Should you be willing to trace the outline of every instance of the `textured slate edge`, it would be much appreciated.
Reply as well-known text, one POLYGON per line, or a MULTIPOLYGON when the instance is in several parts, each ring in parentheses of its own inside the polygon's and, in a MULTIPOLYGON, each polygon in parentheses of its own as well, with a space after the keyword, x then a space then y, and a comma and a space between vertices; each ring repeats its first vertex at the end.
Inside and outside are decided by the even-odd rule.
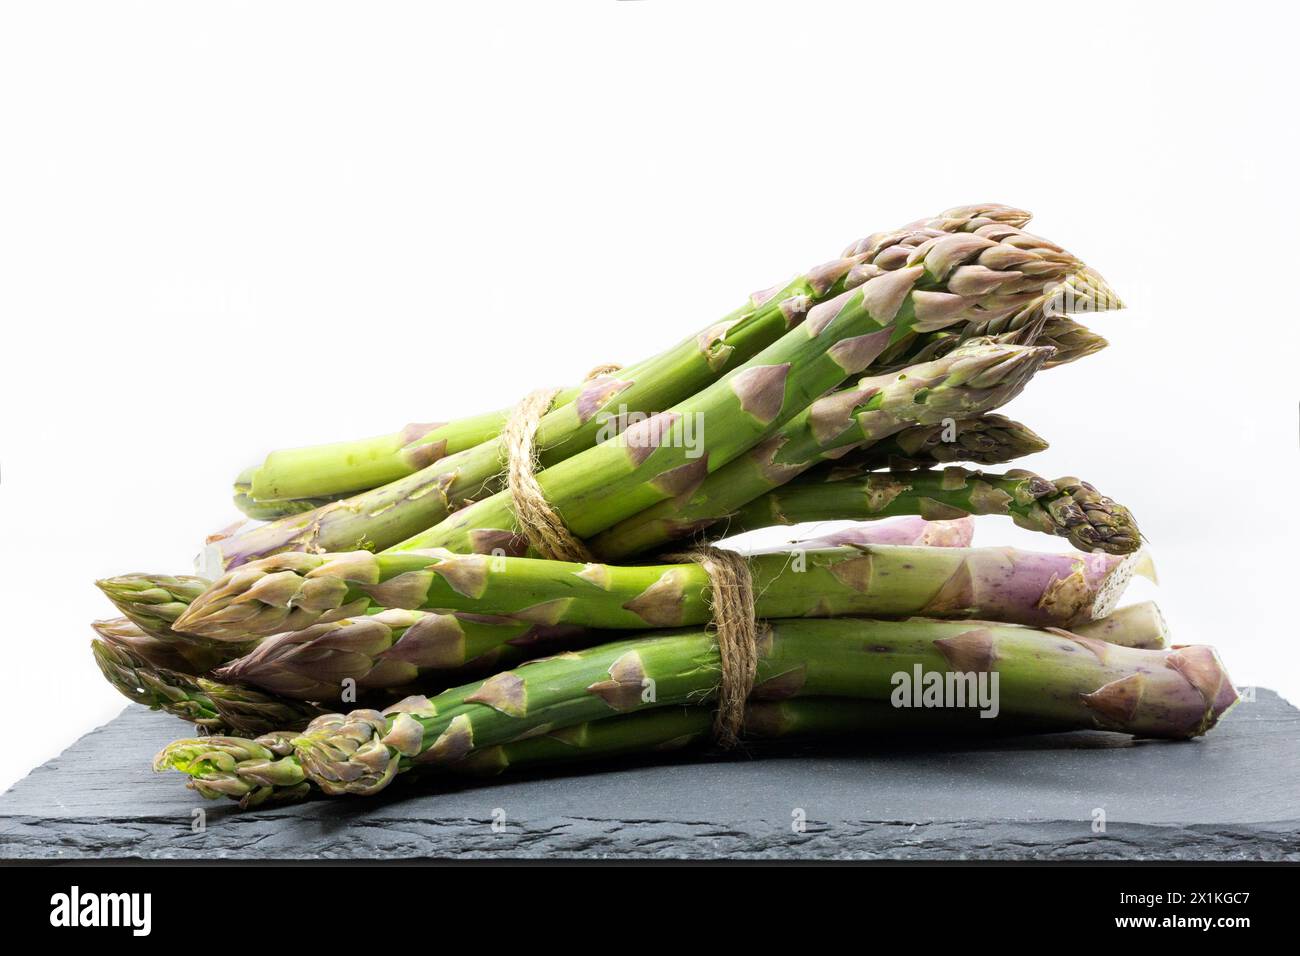
POLYGON ((841 821, 832 826, 810 821, 806 833, 780 832, 771 820, 727 823, 559 817, 509 825, 503 833, 492 834, 489 820, 413 821, 379 815, 352 818, 346 839, 322 851, 301 852, 292 845, 266 848, 270 818, 251 813, 223 819, 220 827, 192 835, 173 819, 73 820, 15 819, 6 835, 6 859, 76 860, 95 859, 239 861, 254 849, 259 859, 314 860, 430 859, 435 860, 579 859, 642 860, 826 860, 1151 861, 1300 862, 1300 821, 1254 826, 1162 826, 1112 823, 1105 835, 1092 834, 1080 821, 1014 822, 963 821, 916 824, 887 821, 841 821))
MULTIPOLYGON (((242 814, 228 802, 205 802, 138 766, 124 778, 120 764, 84 758, 110 746, 123 758, 172 726, 167 718, 132 708, 35 771, 0 800, 0 859, 57 861, 118 859, 130 861, 377 860, 633 859, 638 860, 947 860, 1300 861, 1300 811, 1300 788, 1290 789, 1297 769, 1299 712, 1271 692, 1260 691, 1259 705, 1235 711, 1214 738, 1236 762, 1222 769, 1240 775, 1243 767, 1268 767, 1267 786, 1282 797, 1256 808, 1279 822, 1213 823, 1214 801, 1205 802, 1206 818, 1138 823, 1112 819, 1105 834, 1092 834, 1088 820, 991 818, 910 820, 810 819, 805 833, 793 833, 788 818, 749 811, 740 822, 697 819, 674 808, 629 819, 550 809, 529 820, 512 819, 499 834, 477 810, 456 813, 445 799, 454 793, 493 794, 493 783, 450 782, 435 795, 400 787, 364 805, 330 799, 242 814), (189 831, 191 813, 201 807, 209 824, 202 835, 189 831), (50 801, 58 808, 48 818, 33 812, 33 803, 50 801), (95 800, 108 797, 101 813, 95 800)), ((704 773, 716 787, 719 771, 742 788, 756 778, 780 780, 792 767, 801 776, 820 763, 788 758, 736 768, 689 761, 633 761, 633 768, 664 763, 690 786, 693 774, 704 773)), ((638 775, 593 770, 501 778, 513 807, 531 795, 530 778, 573 795, 585 792, 581 777, 586 771, 623 782, 634 796, 638 775)), ((1085 735, 1068 746, 1114 746, 1109 735, 1085 735)), ((1059 747, 1048 738, 1022 738, 1024 748, 1059 747)), ((1245 793, 1219 792, 1220 802, 1244 799, 1245 793)), ((900 754, 924 759, 909 743, 900 754)), ((629 799, 629 817, 638 812, 629 799)))

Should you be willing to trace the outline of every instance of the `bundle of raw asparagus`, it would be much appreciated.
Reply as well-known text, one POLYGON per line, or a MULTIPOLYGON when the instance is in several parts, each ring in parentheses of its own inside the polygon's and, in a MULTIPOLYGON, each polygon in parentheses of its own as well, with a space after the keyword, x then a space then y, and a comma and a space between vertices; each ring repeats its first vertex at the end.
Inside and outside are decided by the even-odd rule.
POLYGON ((1050 481, 1025 471, 980 472, 1047 447, 1029 428, 995 413, 1038 372, 1091 355, 1107 343, 1070 316, 1119 305, 1101 277, 1059 246, 1023 231, 1029 214, 999 205, 964 207, 853 243, 841 256, 764 293, 665 352, 625 369, 599 369, 573 388, 533 395, 503 411, 447 423, 413 425, 379 438, 274 453, 236 479, 236 503, 252 521, 209 539, 198 577, 134 574, 98 582, 124 618, 96 624, 95 656, 106 677, 128 697, 195 723, 209 735, 176 742, 157 756, 157 768, 183 770, 196 790, 253 804, 307 793, 374 793, 406 769, 497 772, 513 765, 662 750, 714 738, 719 697, 742 707, 733 730, 747 735, 1041 732, 1085 728, 1182 739, 1207 732, 1236 698, 1212 649, 1167 646, 1163 622, 1152 604, 1115 609, 1131 575, 1149 568, 1130 512, 1078 478, 1050 481), (723 578, 706 550, 671 555, 742 531, 835 518, 859 524, 725 562, 738 576, 723 578), (1073 554, 971 547, 972 515, 1006 515, 1019 526, 1069 540, 1073 554))

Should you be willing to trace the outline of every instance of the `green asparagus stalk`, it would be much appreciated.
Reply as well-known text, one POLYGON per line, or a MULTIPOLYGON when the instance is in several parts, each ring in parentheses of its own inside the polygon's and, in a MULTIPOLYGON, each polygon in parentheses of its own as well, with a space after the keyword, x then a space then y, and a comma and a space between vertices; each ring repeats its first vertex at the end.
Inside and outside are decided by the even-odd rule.
MULTIPOLYGON (((1070 634, 988 623, 839 620, 773 622, 763 631, 753 697, 759 700, 831 696, 925 705, 921 687, 951 686, 948 705, 958 705, 957 686, 975 691, 984 673, 983 712, 1020 719, 1045 720, 1062 727, 1108 729, 1146 737, 1189 738, 1208 732, 1237 697, 1214 651, 1206 646, 1154 651, 1125 648, 1070 634)), ((709 632, 688 631, 595 647, 539 660, 431 698, 411 697, 383 711, 363 710, 318 718, 301 734, 279 733, 252 740, 219 737, 175 742, 157 755, 155 769, 179 769, 202 796, 233 796, 246 806, 300 793, 311 783, 327 794, 373 794, 385 788, 398 773, 417 767, 456 763, 482 749, 616 715, 707 702, 716 694, 720 672, 717 646, 709 632)))
POLYGON ((959 418, 988 412, 1015 398, 1050 353, 1049 349, 990 343, 975 339, 938 360, 910 367, 901 372, 863 378, 855 386, 819 398, 771 438, 673 497, 622 521, 590 541, 592 551, 608 560, 624 559, 710 527, 750 501, 779 486, 821 462, 837 459, 845 452, 893 435, 912 424, 941 427, 959 418))
MULTIPOLYGON (((584 539, 665 499, 684 495, 706 477, 769 437, 824 394, 870 366, 889 343, 956 323, 973 311, 1015 296, 1025 283, 1068 273, 1078 262, 1060 253, 1036 254, 974 234, 956 234, 929 240, 912 251, 904 268, 876 275, 861 285, 812 308, 805 321, 748 362, 690 398, 604 442, 540 472, 537 483, 572 534, 584 539), (1025 276, 1032 265, 1035 279, 1025 276)), ((396 547, 403 550, 439 547, 484 553, 518 546, 519 538, 511 498, 504 492, 476 502, 396 547)))
POLYGON ((837 462, 836 469, 854 468, 864 471, 886 470, 899 471, 933 468, 936 464, 972 463, 986 466, 1005 463, 1046 450, 1048 443, 1027 427, 999 414, 992 413, 971 418, 910 427, 887 438, 850 451, 837 462))
POLYGON ((172 714, 215 734, 232 732, 258 734, 274 730, 304 729, 310 721, 325 712, 311 704, 277 697, 249 688, 231 685, 162 668, 134 652, 130 643, 100 638, 92 641, 92 652, 101 671, 112 686, 133 702, 172 714))
MULTIPOLYGON (((923 250, 937 236, 954 238, 931 228, 879 235, 863 252, 820 265, 784 286, 761 293, 720 322, 630 374, 600 377, 586 384, 573 401, 556 407, 540 421, 537 433, 540 466, 552 467, 608 438, 632 420, 680 403, 738 368, 785 335, 813 307, 858 286, 883 270, 872 265, 878 249, 891 250, 900 238, 923 250)), ((498 437, 450 456, 440 455, 421 469, 372 491, 215 542, 208 557, 215 573, 283 550, 332 551, 357 549, 382 550, 443 521, 454 508, 500 490, 505 452, 504 439, 498 437)), ((990 261, 1038 263, 1034 255, 967 233, 960 233, 990 261)), ((974 315, 986 299, 931 295, 922 301, 922 315, 941 313, 946 320, 957 321, 951 311, 965 303, 974 315)), ((954 281, 974 275, 982 290, 989 285, 986 272, 1010 287, 1025 280, 1020 272, 993 272, 979 265, 966 265, 954 281)), ((994 224, 988 207, 976 207, 943 223, 962 223, 968 229, 994 224)), ((1077 264, 1053 248, 1045 254, 1059 272, 1077 264)), ((251 480, 253 498, 263 497, 255 474, 251 480)))
POLYGON ((1168 627, 1157 605, 1149 601, 1118 608, 1102 618, 1070 626, 1070 630, 1078 635, 1128 647, 1158 650, 1169 646, 1168 627))
POLYGON ((1061 478, 1053 482, 1021 469, 998 475, 952 467, 940 471, 894 472, 862 472, 857 468, 837 468, 831 462, 753 501, 727 518, 727 533, 736 534, 762 527, 835 519, 860 520, 915 514, 935 521, 970 515, 1007 515, 1020 527, 1066 538, 1082 551, 1100 550, 1113 554, 1129 554, 1139 550, 1142 538, 1129 511, 1077 478, 1061 478))
MULTIPOLYGON (((406 477, 449 455, 458 453, 499 437, 510 415, 509 408, 452 422, 411 423, 391 434, 365 439, 282 450, 270 453, 261 465, 244 471, 235 481, 236 499, 242 497, 255 507, 261 503, 342 495, 372 488, 406 477)), ((582 392, 584 385, 567 389, 555 398, 557 406, 570 405, 582 392)))
MULTIPOLYGON (((309 637, 350 654, 399 644, 400 635, 382 636, 379 622, 368 617, 352 639, 357 617, 372 608, 474 611, 541 626, 576 625, 614 630, 706 624, 711 618, 711 580, 702 565, 687 563, 635 567, 454 554, 445 551, 376 554, 312 555, 288 552, 233 571, 193 604, 178 624, 211 640, 246 641, 253 636, 325 627, 309 637)), ((760 554, 749 559, 759 618, 868 614, 875 616, 979 617, 1033 625, 1066 627, 1105 616, 1117 601, 1142 556, 1043 554, 1006 548, 969 549, 880 545, 820 551, 760 554)), ((274 641, 259 646, 250 659, 259 662, 277 653, 274 641)), ((226 676, 258 681, 252 670, 231 670, 226 676)), ((310 638, 291 636, 279 639, 292 645, 310 638)), ((277 684, 275 690, 288 694, 291 688, 277 684)), ((409 626, 399 617, 391 627, 409 626)))
POLYGON ((347 496, 346 492, 307 498, 268 499, 255 497, 252 492, 252 477, 256 469, 248 469, 237 478, 234 485, 233 501, 237 508, 248 518, 258 521, 270 522, 315 510, 347 496))

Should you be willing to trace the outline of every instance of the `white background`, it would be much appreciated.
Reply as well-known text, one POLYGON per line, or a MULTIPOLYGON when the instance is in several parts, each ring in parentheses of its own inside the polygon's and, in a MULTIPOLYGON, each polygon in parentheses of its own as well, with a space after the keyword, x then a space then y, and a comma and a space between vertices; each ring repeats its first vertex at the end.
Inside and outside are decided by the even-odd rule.
MULTIPOLYGON (((508 404, 536 386, 571 383, 597 362, 631 362, 694 331, 760 289, 837 253, 849 240, 963 203, 998 200, 1035 211, 1034 228, 1100 268, 1133 308, 1095 321, 1114 346, 1088 361, 1042 375, 1010 410, 1054 445, 1027 465, 1050 476, 1077 473, 1135 509, 1164 578, 1157 595, 1180 641, 1217 644, 1238 683, 1270 685, 1300 699, 1297 643, 1297 235, 1294 27, 1289 5, 1256 3, 723 3, 591 0, 565 3, 6 3, 0 16, 0 529, 0 785, 8 784, 122 708, 90 658, 88 621, 111 613, 92 580, 127 570, 186 571, 204 535, 232 520, 229 479, 272 447, 357 437, 508 404)), ((978 541, 1052 548, 1052 542, 987 520, 978 541)))

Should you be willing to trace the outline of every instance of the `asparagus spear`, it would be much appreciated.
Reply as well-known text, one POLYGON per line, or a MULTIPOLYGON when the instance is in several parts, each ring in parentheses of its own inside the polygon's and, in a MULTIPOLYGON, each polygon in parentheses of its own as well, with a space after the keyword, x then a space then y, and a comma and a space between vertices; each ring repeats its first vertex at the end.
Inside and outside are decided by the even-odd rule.
MULTIPOLYGON (((1063 280, 1044 285, 1042 296, 1017 313, 991 317, 967 327, 965 334, 969 336, 1007 335, 1023 332, 1028 333, 1022 341, 1029 340, 1055 326, 1056 331, 1048 334, 1061 334, 1071 326, 1089 332, 1066 318, 1069 314, 1090 313, 1121 309, 1125 306, 1116 293, 1096 271, 1083 265, 1077 272, 1063 280)), ((1095 345, 1092 351, 1105 346, 1105 340, 1088 333, 1095 345)), ((1022 237, 1012 241, 1025 242, 1022 237)))
POLYGON ((142 629, 135 623, 124 617, 111 620, 95 621, 91 626, 104 640, 127 649, 150 666, 189 675, 201 675, 240 654, 237 649, 232 652, 233 644, 195 643, 180 636, 161 638, 142 629))
MULTIPOLYGON (((842 290, 857 262, 845 259, 817 267, 745 314, 733 316, 643 368, 635 379, 626 374, 598 378, 574 401, 552 409, 538 425, 539 465, 548 466, 592 446, 620 415, 647 413, 682 400, 771 343, 804 313, 809 301, 818 301, 842 290)), ((212 563, 226 569, 284 550, 339 550, 362 546, 381 550, 441 521, 457 506, 499 490, 505 451, 504 439, 499 435, 479 445, 439 459, 420 470, 365 493, 214 542, 212 563)))
POLYGON ((1080 360, 1096 353, 1109 346, 1107 340, 1079 323, 1064 317, 1053 317, 1046 321, 1043 329, 1035 339, 1035 344, 1051 346, 1055 349, 1055 353, 1046 366, 1053 367, 1080 360))
MULTIPOLYGON (((331 646, 361 652, 349 639, 351 620, 375 606, 411 610, 453 609, 509 617, 522 624, 628 629, 701 624, 711 620, 710 578, 702 566, 692 563, 633 567, 455 554, 446 551, 379 554, 310 555, 290 552, 235 570, 195 602, 177 625, 213 640, 247 641, 251 636, 301 631, 319 624, 335 625, 317 633, 331 646)), ((765 618, 859 614, 890 616, 984 617, 1017 623, 1065 627, 1106 615, 1119 597, 1142 556, 1043 554, 1006 548, 970 549, 882 546, 756 555, 749 560, 756 596, 756 614, 765 618)), ((381 650, 393 642, 375 636, 379 624, 368 619, 355 643, 379 639, 381 650)), ((252 657, 260 659, 271 653, 263 643, 252 657)), ((248 671, 240 671, 239 678, 254 680, 248 671)))
POLYGON ((1051 350, 973 340, 942 358, 887 375, 862 378, 857 385, 820 398, 767 441, 669 499, 620 522, 590 541, 592 551, 611 561, 626 558, 708 528, 748 502, 781 485, 820 462, 836 459, 844 452, 893 435, 911 423, 942 426, 962 417, 985 413, 1013 399, 1042 364, 1051 350))
MULTIPOLYGON (((876 363, 880 371, 889 371, 938 357, 972 338, 991 336, 1004 343, 1049 345, 1058 351, 1045 365, 1049 368, 1079 360, 1107 346, 1106 340, 1068 317, 1072 313, 1105 311, 1123 308, 1123 303, 1100 275, 1087 266, 1081 266, 1076 273, 1045 283, 1037 296, 1031 295, 1021 308, 974 317, 964 325, 931 332, 916 339, 892 344, 876 363)), ((1000 235, 1023 248, 1064 250, 1029 234, 1005 231, 1002 226, 986 226, 981 232, 991 238, 1000 235)))
POLYGON ((1027 427, 999 414, 991 413, 971 418, 910 427, 887 438, 850 451, 837 462, 836 469, 855 468, 862 471, 887 470, 900 471, 932 468, 936 464, 967 462, 983 465, 1003 464, 1048 449, 1048 443, 1027 427))
MULTIPOLYGON (((890 342, 955 323, 973 311, 1013 299, 1026 282, 1066 273, 1077 262, 1053 251, 1039 255, 974 234, 958 234, 927 240, 910 253, 907 267, 878 275, 809 311, 807 320, 739 368, 697 394, 662 413, 630 427, 619 436, 546 469, 537 478, 543 492, 573 534, 584 539, 662 500, 685 494, 711 473, 766 439, 844 379, 867 368, 890 342), (1025 278, 1032 265, 1036 279, 1025 278)), ((509 494, 499 493, 460 510, 434 527, 396 546, 400 549, 447 547, 453 550, 486 552, 518 545, 518 531, 509 494)))
MULTIPOLYGON (((860 253, 820 265, 780 288, 756 294, 745 306, 631 374, 600 377, 586 384, 573 401, 555 408, 540 421, 537 433, 540 466, 550 467, 590 448, 630 416, 656 412, 687 399, 772 345, 815 306, 865 282, 881 271, 872 260, 898 248, 899 241, 918 248, 944 233, 927 228, 876 235, 860 253)), ((440 522, 457 506, 500 490, 505 441, 498 437, 450 456, 440 456, 417 471, 369 492, 214 542, 209 558, 211 565, 226 569, 284 550, 382 550, 440 522)), ((955 232, 958 226, 985 228, 990 222, 988 207, 977 207, 943 221, 955 232)), ((1038 260, 1007 245, 1000 261, 1016 263, 1038 260)), ((932 311, 960 306, 966 300, 932 297, 928 302, 932 311)), ((1053 250, 1045 253, 1060 271, 1076 263, 1053 250)), ((965 238, 985 250, 996 243, 969 234, 965 238)), ((1022 274, 1001 272, 1003 285, 1014 285, 1022 274)), ((256 474, 251 480, 253 498, 260 497, 256 474)), ((969 299, 973 311, 983 300, 969 299)))
POLYGON ((1168 646, 1168 628, 1158 607, 1154 602, 1148 601, 1120 608, 1101 618, 1071 626, 1070 630, 1078 635, 1124 646, 1146 649, 1162 649, 1168 646))
POLYGON ((211 582, 201 577, 136 573, 98 580, 97 585, 123 615, 126 621, 97 622, 94 627, 103 637, 128 642, 135 651, 161 666, 189 674, 201 674, 220 664, 238 657, 252 649, 254 642, 211 641, 201 636, 177 631, 172 627, 191 602, 206 590, 211 582))
MULTIPOLYGON (((756 550, 732 547, 747 554, 789 554, 793 551, 824 551, 848 546, 899 545, 970 548, 973 539, 974 523, 970 518, 947 521, 930 521, 917 517, 904 517, 892 520, 865 522, 829 534, 793 539, 784 545, 756 550)), ((194 634, 173 631, 168 627, 163 638, 146 635, 136 625, 124 620, 95 622, 94 627, 106 637, 132 640, 132 648, 159 666, 194 674, 204 673, 242 655, 240 647, 227 641, 213 643, 194 634)), ((486 662, 486 650, 500 642, 476 640, 466 642, 445 660, 445 666, 453 668, 486 662)), ((544 626, 511 622, 520 633, 501 639, 513 646, 527 646, 553 636, 568 640, 577 639, 575 634, 549 634, 544 626)), ((154 581, 162 589, 171 576, 138 574, 130 577, 137 588, 149 588, 154 581)), ((349 613, 376 613, 385 609, 368 600, 364 606, 345 602, 349 613)), ((172 617, 180 617, 182 607, 188 607, 191 597, 177 594, 172 617)), ((482 618, 467 618, 490 625, 506 623, 504 618, 482 618)), ((251 639, 243 651, 251 651, 256 641, 251 639)))
MULTIPOLYGON (((443 771, 493 777, 507 771, 539 766, 552 767, 636 754, 672 753, 696 745, 708 746, 714 714, 704 706, 661 708, 593 721, 475 751, 461 761, 441 766, 443 771)), ((1008 718, 994 721, 980 719, 977 711, 917 710, 903 712, 884 701, 828 697, 749 702, 745 716, 744 735, 751 740, 772 741, 793 739, 922 734, 978 734, 984 736, 1012 733, 1047 732, 1058 728, 1049 722, 1008 718)))
MULTIPOLYGON (((415 766, 457 763, 477 750, 615 715, 709 701, 716 692, 720 669, 717 647, 708 632, 688 631, 595 647, 536 661, 431 698, 411 697, 383 711, 361 710, 318 718, 302 734, 276 733, 254 740, 218 737, 173 742, 155 758, 155 770, 176 769, 190 776, 190 785, 205 797, 232 796, 247 807, 284 796, 300 796, 307 782, 330 794, 374 794, 400 773, 415 766)), ((1046 720, 1063 727, 1110 729, 1146 737, 1187 738, 1206 733, 1236 700, 1235 692, 1213 650, 1204 646, 1157 652, 1125 648, 1070 634, 988 623, 840 620, 772 622, 763 632, 753 697, 760 700, 807 696, 833 696, 899 702, 900 674, 967 687, 980 674, 997 675, 997 718, 1046 720)))
POLYGON ((253 495, 251 481, 255 469, 249 469, 237 478, 234 485, 233 501, 237 508, 247 517, 254 520, 269 522, 315 510, 348 496, 344 493, 305 498, 288 498, 274 499, 258 498, 253 495))
MULTIPOLYGON (((379 486, 403 478, 445 457, 499 437, 511 412, 509 408, 452 422, 410 423, 395 433, 364 439, 274 451, 259 466, 245 470, 235 481, 236 496, 255 506, 270 502, 343 495, 379 486)), ((556 399, 557 406, 571 404, 581 393, 586 384, 563 391, 556 399)))
MULTIPOLYGON (((956 344, 971 338, 997 336, 1012 344, 1033 344, 1047 326, 1071 314, 1122 309, 1124 305, 1098 272, 1070 256, 1063 248, 1010 222, 989 223, 970 230, 1028 255, 1017 260, 1015 252, 1007 251, 1001 264, 1022 270, 1027 278, 1014 289, 1002 288, 963 324, 894 343, 881 355, 882 371, 891 367, 890 363, 913 364, 936 343, 956 336, 956 344), (1072 267, 1062 275, 1059 265, 1072 267)), ((873 246, 882 249, 876 261, 883 268, 895 268, 907 263, 917 244, 905 231, 883 241, 876 235, 849 246, 842 255, 854 256, 873 246)))
POLYGON ((255 690, 189 675, 157 666, 134 651, 129 641, 100 638, 92 641, 92 650, 99 668, 111 685, 133 702, 172 714, 216 734, 230 732, 259 734, 274 730, 304 729, 311 720, 325 712, 314 705, 277 697, 255 690))
MULTIPOLYGON (((297 499, 367 490, 406 477, 441 458, 499 438, 512 409, 505 409, 457 422, 409 425, 393 434, 355 441, 272 452, 261 465, 240 475, 235 484, 251 503, 266 499, 297 499)), ((727 361, 728 343, 719 338, 721 325, 749 322, 752 313, 795 295, 819 296, 825 293, 816 269, 798 280, 754 294, 739 308, 667 353, 709 349, 715 362, 727 361)), ((914 222, 900 231, 966 232, 997 224, 1019 229, 1031 219, 1028 212, 997 204, 981 204, 949 209, 936 218, 914 222)), ((889 234, 875 234, 853 245, 857 250, 840 258, 869 261, 872 243, 880 244, 889 234)), ((589 387, 589 381, 561 392, 554 401, 557 409, 575 402, 589 387)), ((651 363, 665 359, 662 355, 633 369, 623 370, 619 377, 639 377, 651 363)))
POLYGON ((98 580, 96 584, 122 614, 146 632, 165 640, 176 639, 171 626, 191 602, 206 590, 211 582, 201 577, 136 574, 129 574, 98 580))
POLYGON ((251 652, 226 664, 214 673, 220 679, 259 687, 290 698, 322 702, 340 699, 341 691, 351 689, 363 694, 409 686, 433 673, 446 686, 454 676, 517 665, 522 660, 559 647, 579 646, 595 639, 588 629, 572 625, 535 623, 498 615, 467 613, 439 613, 397 609, 379 609, 373 614, 315 625, 275 635, 259 643, 251 652))
POLYGON ((727 533, 734 534, 772 525, 839 519, 861 520, 910 514, 932 519, 951 519, 967 515, 1008 515, 1019 527, 1065 537, 1079 550, 1124 554, 1138 551, 1142 538, 1129 511, 1077 478, 1061 478, 1053 482, 1021 469, 998 475, 952 467, 937 471, 902 472, 862 472, 858 467, 836 468, 831 462, 749 503, 727 518, 727 533))
MULTIPOLYGON (((1106 339, 1066 316, 1041 316, 1037 325, 986 337, 993 341, 1005 344, 1032 344, 1052 348, 1056 351, 1044 364, 1044 368, 1053 368, 1079 360, 1100 351, 1108 345, 1106 339)), ((972 338, 979 337, 972 334, 971 330, 986 327, 983 323, 973 323, 965 328, 932 332, 917 342, 883 356, 874 364, 879 372, 900 370, 908 365, 933 360, 946 354, 972 338)))

